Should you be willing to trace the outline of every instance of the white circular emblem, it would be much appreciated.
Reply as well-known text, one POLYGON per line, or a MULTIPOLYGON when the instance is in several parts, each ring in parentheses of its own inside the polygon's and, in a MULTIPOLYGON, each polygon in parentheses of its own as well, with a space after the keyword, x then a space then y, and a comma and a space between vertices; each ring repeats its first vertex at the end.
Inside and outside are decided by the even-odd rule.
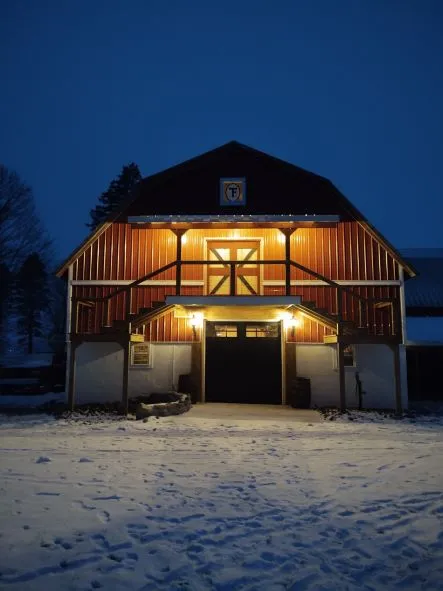
POLYGON ((241 197, 241 184, 232 182, 225 185, 225 196, 228 201, 233 202, 238 201, 241 197))

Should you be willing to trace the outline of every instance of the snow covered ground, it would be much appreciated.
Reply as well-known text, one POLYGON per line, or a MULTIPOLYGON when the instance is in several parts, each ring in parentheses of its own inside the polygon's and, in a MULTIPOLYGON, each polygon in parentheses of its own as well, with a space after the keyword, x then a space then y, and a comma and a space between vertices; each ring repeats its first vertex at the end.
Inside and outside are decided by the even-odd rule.
POLYGON ((139 422, 131 421, 60 422, 46 416, 0 417, 0 444, 0 588, 15 590, 209 590, 323 591, 348 590, 443 590, 443 424, 439 422, 351 422, 347 421, 293 422, 290 418, 241 420, 229 417, 214 419, 199 416, 191 410, 187 415, 139 422))

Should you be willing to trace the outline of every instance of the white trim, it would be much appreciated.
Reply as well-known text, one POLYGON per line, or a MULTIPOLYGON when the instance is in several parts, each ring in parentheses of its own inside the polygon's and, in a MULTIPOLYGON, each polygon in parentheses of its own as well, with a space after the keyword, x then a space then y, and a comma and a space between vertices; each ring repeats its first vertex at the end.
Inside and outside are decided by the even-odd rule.
MULTIPOLYGON (((259 242, 259 246, 260 260, 263 260, 264 252, 264 237, 243 237, 239 236, 229 237, 224 236, 222 237, 203 237, 205 255, 207 256, 207 260, 209 260, 208 242, 218 241, 235 242, 259 242)), ((264 284, 263 278, 264 272, 264 265, 259 265, 259 278, 260 296, 262 296, 264 284)), ((207 291, 208 281, 208 265, 204 265, 204 279, 202 283, 204 287, 204 291, 207 291)), ((250 264, 254 264, 252 260, 250 264)), ((240 232, 243 230, 237 230, 240 232)))
MULTIPOLYGON (((132 284, 135 280, 76 280, 72 281, 72 285, 83 286, 124 286, 132 284)), ((147 280, 139 284, 141 286, 176 286, 176 280, 147 280)), ((187 286, 199 286, 204 284, 204 281, 200 280, 182 280, 180 285, 187 286)))
POLYGON ((281 368, 281 404, 282 406, 287 404, 286 378, 286 367, 287 363, 286 356, 286 351, 287 335, 284 327, 283 320, 280 320, 280 334, 281 368))
POLYGON ((398 268, 399 268, 400 290, 400 301, 401 319, 403 344, 407 344, 407 333, 406 310, 405 294, 404 277, 404 269, 399 263, 398 268))
POLYGON ((153 349, 150 342, 145 341, 143 342, 130 342, 130 358, 129 369, 149 369, 153 368, 153 349), (141 345, 148 347, 148 363, 144 364, 134 364, 134 351, 136 347, 141 345))
MULTIPOLYGON (((382 286, 401 287, 401 281, 393 279, 389 280, 384 279, 378 280, 356 280, 330 279, 339 285, 384 287, 382 286)), ((136 281, 135 279, 76 279, 71 281, 71 285, 80 285, 92 287, 101 285, 109 287, 115 286, 130 285, 136 281)), ((176 285, 175 279, 148 279, 138 285, 145 286, 167 287, 176 285)), ((311 287, 326 285, 328 284, 318 279, 291 279, 291 285, 311 287)), ((261 285, 269 287, 276 286, 285 286, 285 279, 265 279, 261 281, 261 285)), ((182 279, 181 285, 189 287, 197 287, 201 285, 205 285, 204 279, 182 279)), ((220 240, 218 237, 214 240, 220 240)))
POLYGON ((231 222, 235 223, 250 222, 288 222, 301 223, 305 222, 336 223, 340 222, 340 216, 336 215, 286 215, 264 214, 249 215, 239 214, 225 215, 209 214, 191 215, 186 214, 184 215, 156 215, 128 216, 127 221, 128 224, 161 223, 178 223, 190 222, 194 223, 203 222, 220 223, 231 222))
MULTIPOLYGON (((336 284, 347 286, 401 286, 401 280, 333 280, 336 284)), ((122 286, 129 285, 136 280, 73 280, 70 285, 77 286, 122 286)), ((291 280, 291 286, 319 286, 328 285, 323 280, 291 280)), ((176 280, 147 280, 138 285, 143 286, 175 286, 176 280)), ((285 286, 285 280, 261 280, 261 286, 285 286)), ((205 286, 205 280, 182 280, 181 284, 184 286, 205 286)))
MULTIPOLYGON (((330 279, 339 285, 348 286, 400 286, 401 282, 397 280, 344 280, 330 279)), ((291 286, 319 286, 328 285, 325 281, 319 280, 291 280, 291 286)), ((266 280, 262 283, 266 286, 285 286, 285 280, 266 280)))
POLYGON ((204 403, 206 402, 206 340, 207 326, 207 322, 208 321, 204 320, 202 330, 201 339, 201 402, 204 403))
POLYGON ((423 346, 430 347, 443 347, 443 341, 428 341, 424 340, 420 341, 414 340, 407 340, 405 344, 406 347, 425 347, 423 346))
POLYGON ((289 306, 301 304, 301 296, 252 296, 166 296, 166 305, 173 304, 185 306, 219 306, 223 307, 228 306, 256 306, 260 307, 265 306, 289 306))
POLYGON ((73 274, 73 263, 68 267, 67 290, 66 313, 66 333, 65 337, 66 347, 66 358, 65 381, 65 391, 68 392, 70 376, 71 341, 70 339, 71 327, 72 296, 73 274))
POLYGON ((72 298, 72 286, 77 283, 73 279, 73 265, 71 264, 68 268, 67 290, 66 317, 66 343, 70 342, 71 324, 72 298))

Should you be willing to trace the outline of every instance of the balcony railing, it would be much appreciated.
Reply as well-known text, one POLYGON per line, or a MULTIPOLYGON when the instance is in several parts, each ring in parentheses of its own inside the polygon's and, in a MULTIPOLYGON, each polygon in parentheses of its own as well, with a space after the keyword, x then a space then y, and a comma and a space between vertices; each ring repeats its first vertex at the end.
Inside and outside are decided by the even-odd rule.
MULTIPOLYGON (((283 295, 296 295, 296 288, 291 285, 291 269, 295 268, 324 283, 324 289, 332 289, 334 293, 334 307, 327 312, 334 315, 336 319, 336 334, 341 334, 343 322, 353 321, 358 328, 366 329, 369 335, 382 335, 401 338, 401 319, 399 302, 398 298, 367 298, 358 293, 355 288, 344 286, 308 268, 293 260, 269 259, 271 260, 255 260, 248 263, 261 266, 270 265, 277 266, 281 264, 284 268, 285 283, 283 295)), ((220 266, 220 261, 208 260, 175 260, 149 273, 127 285, 117 288, 107 295, 99 297, 72 297, 71 334, 77 334, 79 328, 78 324, 80 308, 84 307, 97 310, 99 303, 101 317, 98 323, 104 327, 112 327, 111 316, 111 301, 122 296, 124 300, 124 318, 126 322, 130 321, 132 315, 140 311, 133 309, 133 291, 141 288, 149 289, 154 286, 142 286, 144 282, 152 279, 171 269, 176 268, 174 295, 181 295, 183 290, 182 279, 182 266, 206 266, 215 265, 220 266)), ((244 265, 246 261, 236 260, 224 260, 222 264, 229 267, 229 295, 236 295, 237 268, 244 265)))

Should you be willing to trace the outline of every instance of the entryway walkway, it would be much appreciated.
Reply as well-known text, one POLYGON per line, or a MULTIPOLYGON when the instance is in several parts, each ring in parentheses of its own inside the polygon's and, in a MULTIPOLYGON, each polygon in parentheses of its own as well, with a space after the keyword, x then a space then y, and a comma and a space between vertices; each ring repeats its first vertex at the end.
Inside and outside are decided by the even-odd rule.
POLYGON ((194 405, 187 415, 194 418, 217 419, 244 420, 276 420, 300 422, 313 423, 322 421, 321 415, 317 411, 309 409, 295 409, 289 406, 273 405, 245 404, 225 403, 206 403, 194 405))

